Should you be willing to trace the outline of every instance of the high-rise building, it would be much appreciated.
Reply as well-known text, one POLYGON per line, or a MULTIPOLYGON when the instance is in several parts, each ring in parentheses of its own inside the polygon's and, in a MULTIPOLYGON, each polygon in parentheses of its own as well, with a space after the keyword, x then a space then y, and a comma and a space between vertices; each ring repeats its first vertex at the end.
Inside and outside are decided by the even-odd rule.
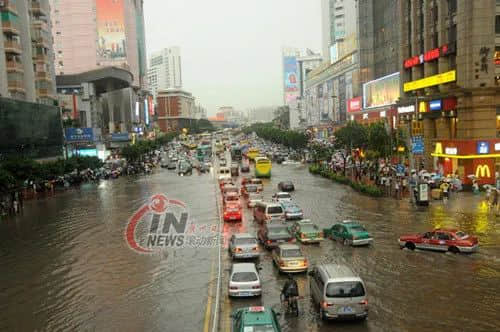
POLYGON ((53 55, 50 15, 48 0, 31 0, 27 1, 15 0, 1 0, 0 5, 2 32, 0 36, 0 95, 16 99, 45 104, 54 104, 55 96, 55 80, 53 64, 54 53, 53 55))
POLYGON ((321 0, 322 18, 322 46, 323 58, 325 62, 333 63, 347 54, 353 51, 357 46, 357 0, 321 0))
POLYGON ((445 175, 451 174, 458 175, 466 184, 470 184, 472 174, 482 184, 495 182, 495 172, 500 171, 500 99, 500 2, 493 0, 472 1, 468 0, 413 0, 401 2, 400 15, 405 23, 400 26, 401 38, 399 68, 401 72, 402 88, 402 96, 398 108, 401 118, 405 119, 414 140, 420 142, 418 150, 413 151, 417 159, 421 159, 427 169, 438 170, 445 175))
POLYGON ((53 28, 56 74, 61 75, 74 74, 84 72, 102 67, 113 66, 128 69, 133 75, 134 79, 133 86, 145 89, 147 85, 146 78, 146 62, 145 39, 143 8, 143 0, 51 0, 51 16, 53 28))
POLYGON ((169 47, 171 48, 166 48, 158 52, 152 53, 149 58, 148 77, 148 83, 155 99, 156 98, 158 91, 172 88, 181 89, 182 87, 182 77, 180 47, 169 47))

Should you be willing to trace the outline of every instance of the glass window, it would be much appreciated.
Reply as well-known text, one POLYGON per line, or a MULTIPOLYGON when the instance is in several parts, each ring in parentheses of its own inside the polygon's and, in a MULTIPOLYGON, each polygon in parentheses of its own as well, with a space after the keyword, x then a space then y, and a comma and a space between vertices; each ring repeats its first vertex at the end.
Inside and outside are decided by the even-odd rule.
POLYGON ((365 291, 363 286, 361 282, 356 281, 354 282, 337 282, 328 284, 326 290, 326 296, 329 297, 336 298, 359 297, 365 295, 365 291))
POLYGON ((495 20, 495 30, 496 34, 500 34, 500 15, 496 15, 495 20))
POLYGON ((232 281, 237 282, 249 282, 256 281, 258 280, 257 275, 253 272, 236 272, 238 273, 234 273, 232 277, 232 281))
POLYGON ((300 249, 288 249, 286 250, 282 250, 281 252, 281 256, 285 258, 296 257, 301 257, 302 255, 300 249))
POLYGON ((256 244, 256 240, 252 238, 235 238, 234 242, 236 246, 237 245, 254 244, 256 244))
POLYGON ((268 214, 279 214, 283 213, 283 211, 281 207, 279 206, 273 206, 268 208, 268 214))

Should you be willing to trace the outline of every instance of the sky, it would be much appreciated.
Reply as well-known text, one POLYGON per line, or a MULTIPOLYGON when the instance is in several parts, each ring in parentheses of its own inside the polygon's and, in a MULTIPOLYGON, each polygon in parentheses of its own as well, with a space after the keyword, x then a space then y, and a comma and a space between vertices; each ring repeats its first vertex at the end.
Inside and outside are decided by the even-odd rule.
POLYGON ((146 42, 148 54, 170 46, 179 46, 181 50, 183 88, 192 93, 198 103, 206 108, 209 116, 215 115, 219 106, 231 106, 240 111, 245 111, 256 107, 283 104, 283 80, 281 50, 283 46, 294 47, 304 50, 308 48, 316 52, 321 52, 321 23, 320 0, 145 0, 144 5, 145 10, 146 42))

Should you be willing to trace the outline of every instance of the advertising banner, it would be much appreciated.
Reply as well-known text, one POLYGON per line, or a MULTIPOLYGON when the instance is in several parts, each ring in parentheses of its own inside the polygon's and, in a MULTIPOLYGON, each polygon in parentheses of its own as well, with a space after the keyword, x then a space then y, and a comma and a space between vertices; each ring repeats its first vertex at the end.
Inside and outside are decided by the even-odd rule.
POLYGON ((97 38, 97 52, 98 58, 104 61, 124 60, 126 57, 126 42, 124 22, 124 0, 96 0, 97 38))
POLYGON ((284 66, 284 72, 285 94, 285 99, 288 103, 288 101, 292 101, 297 98, 298 92, 298 82, 297 65, 296 56, 284 56, 283 60, 284 66))
POLYGON ((399 72, 392 74, 363 84, 363 97, 364 105, 363 103, 365 109, 385 106, 393 104, 399 99, 400 95, 400 76, 399 72))
POLYGON ((362 97, 354 97, 356 98, 349 99, 347 103, 347 109, 348 113, 360 111, 361 109, 362 97))
POLYGON ((94 140, 93 129, 91 128, 67 128, 65 129, 65 133, 66 141, 69 142, 93 142, 94 140))
POLYGON ((126 132, 124 133, 112 133, 111 136, 111 141, 116 142, 126 142, 130 140, 129 135, 130 134, 126 132))

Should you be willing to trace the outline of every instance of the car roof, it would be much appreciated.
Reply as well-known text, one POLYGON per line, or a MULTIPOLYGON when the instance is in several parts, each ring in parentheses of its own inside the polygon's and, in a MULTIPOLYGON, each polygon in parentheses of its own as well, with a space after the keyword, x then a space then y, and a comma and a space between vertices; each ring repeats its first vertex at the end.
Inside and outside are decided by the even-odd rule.
POLYGON ((300 247, 298 245, 294 244, 280 244, 277 246, 281 249, 286 250, 296 249, 300 249, 300 247))
POLYGON ((257 312, 252 312, 250 307, 239 309, 236 311, 241 311, 242 313, 243 326, 248 325, 252 326, 253 325, 261 325, 274 324, 274 320, 272 314, 272 309, 264 307, 263 311, 257 312))
POLYGON ((235 272, 257 272, 256 268, 254 263, 233 263, 232 267, 232 271, 235 272))
POLYGON ((330 264, 325 264, 321 265, 322 269, 324 270, 326 274, 329 279, 348 279, 353 280, 351 279, 361 280, 358 275, 357 275, 347 266, 342 264, 338 264, 328 263, 330 264))
POLYGON ((238 239, 243 238, 251 238, 255 239, 256 238, 252 235, 248 233, 236 233, 238 234, 234 234, 234 237, 238 239))

